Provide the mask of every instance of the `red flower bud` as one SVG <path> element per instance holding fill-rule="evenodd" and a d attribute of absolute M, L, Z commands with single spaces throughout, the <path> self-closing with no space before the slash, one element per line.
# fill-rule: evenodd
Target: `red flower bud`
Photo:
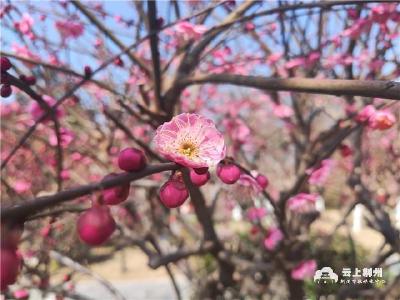
<path fill-rule="evenodd" d="M 146 159 L 144 154 L 141 150 L 134 148 L 126 148 L 119 153 L 118 160 L 118 164 L 119 168 L 123 170 L 128 172 L 135 171 L 139 171 L 141 170 L 145 167 L 146 163 Z"/>
<path fill-rule="evenodd" d="M 124 201 L 128 198 L 129 195 L 130 185 L 129 183 L 103 190 L 102 194 L 104 203 L 108 205 L 116 205 Z M 113 173 L 110 174 L 105 176 L 103 180 L 111 179 L 119 174 Z"/>
<path fill-rule="evenodd" d="M 120 67 L 123 67 L 124 65 L 124 64 L 121 58 L 119 57 L 118 57 L 114 60 L 114 64 Z"/>
<path fill-rule="evenodd" d="M 169 180 L 161 187 L 160 192 L 160 197 L 161 201 L 166 207 L 171 208 L 175 208 L 181 206 L 189 196 L 188 190 L 183 182 L 176 180 Z"/>
<path fill-rule="evenodd" d="M 164 26 L 164 19 L 162 17 L 158 17 L 156 21 L 157 21 L 157 28 L 160 28 L 158 29 L 162 28 L 163 24 Z"/>
<path fill-rule="evenodd" d="M 201 168 L 194 168 L 193 170 L 198 174 L 203 174 L 207 173 L 209 168 L 208 167 L 205 167 Z"/>
<path fill-rule="evenodd" d="M 6 84 L 2 85 L 2 86 L 0 91 L 1 97 L 5 98 L 9 97 L 12 93 L 12 90 L 10 85 L 9 84 Z"/>
<path fill-rule="evenodd" d="M 21 289 L 14 291 L 13 296 L 14 294 L 14 298 L 20 300 L 24 300 L 29 298 L 29 291 L 25 289 Z"/>
<path fill-rule="evenodd" d="M 253 31 L 255 29 L 255 25 L 251 22 L 247 22 L 246 24 L 245 22 L 245 30 L 248 31 Z"/>
<path fill-rule="evenodd" d="M 193 184 L 197 186 L 201 186 L 207 183 L 210 178 L 210 173 L 207 171 L 206 173 L 200 174 L 196 173 L 196 171 L 192 169 L 190 171 L 190 178 Z"/>
<path fill-rule="evenodd" d="M 3 247 L 16 249 L 20 241 L 24 228 L 24 224 L 22 223 L 16 223 L 18 224 L 12 223 L 13 224 L 6 223 L 2 223 L 1 226 L 1 246 Z"/>
<path fill-rule="evenodd" d="M 347 157 L 351 155 L 352 155 L 353 151 L 352 150 L 348 145 L 342 144 L 340 147 L 340 152 L 342 156 L 343 157 Z"/>
<path fill-rule="evenodd" d="M 217 167 L 217 174 L 218 176 L 224 183 L 229 184 L 234 184 L 240 177 L 241 172 L 239 168 L 236 165 L 232 164 L 227 164 L 220 163 Z"/>
<path fill-rule="evenodd" d="M 34 85 L 36 82 L 36 77 L 34 76 L 27 76 L 25 80 L 28 85 Z"/>
<path fill-rule="evenodd" d="M 0 60 L 0 69 L 2 73 L 3 73 L 9 70 L 11 67 L 12 66 L 10 60 L 6 57 L 1 57 Z"/>
<path fill-rule="evenodd" d="M 266 176 L 265 176 L 261 174 L 259 174 L 258 176 L 257 174 L 256 180 L 258 184 L 259 184 L 262 189 L 268 188 L 267 187 L 269 183 L 269 181 Z"/>
<path fill-rule="evenodd" d="M 5 73 L 1 72 L 0 75 L 0 83 L 3 84 L 9 84 L 9 77 L 8 73 Z"/>
<path fill-rule="evenodd" d="M 2 291 L 6 289 L 8 285 L 15 283 L 17 277 L 19 272 L 21 263 L 21 257 L 17 254 L 16 249 L 6 247 L 2 246 L 0 249 L 0 256 L 1 278 L 1 289 Z"/>
<path fill-rule="evenodd" d="M 77 224 L 77 228 L 78 234 L 81 240 L 87 244 L 94 246 L 99 245 L 107 241 L 114 231 L 116 227 L 115 221 L 111 215 L 108 206 L 94 206 L 81 214 L 78 220 Z"/>
<path fill-rule="evenodd" d="M 91 70 L 90 66 L 86 66 L 85 65 L 84 70 L 85 77 L 89 78 L 92 74 L 92 70 Z"/>

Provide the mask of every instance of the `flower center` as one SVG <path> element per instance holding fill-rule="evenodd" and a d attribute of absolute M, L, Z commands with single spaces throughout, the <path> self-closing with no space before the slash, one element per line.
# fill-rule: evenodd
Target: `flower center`
<path fill-rule="evenodd" d="M 179 153 L 188 157 L 191 158 L 198 155 L 198 151 L 197 146 L 193 143 L 189 141 L 184 141 L 180 146 L 178 150 Z"/>

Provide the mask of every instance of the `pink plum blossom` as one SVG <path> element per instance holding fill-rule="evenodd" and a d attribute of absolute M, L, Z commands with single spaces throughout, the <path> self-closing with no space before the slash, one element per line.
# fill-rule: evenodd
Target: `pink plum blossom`
<path fill-rule="evenodd" d="M 70 179 L 70 174 L 69 170 L 62 170 L 61 173 L 61 178 L 64 180 L 66 180 Z"/>
<path fill-rule="evenodd" d="M 55 65 L 61 65 L 61 63 L 57 56 L 53 54 L 51 54 L 48 56 L 48 60 L 50 64 Z"/>
<path fill-rule="evenodd" d="M 272 249 L 273 251 L 282 239 L 283 241 L 284 236 L 282 232 L 279 228 L 274 227 L 269 229 L 266 237 L 264 240 L 264 244 L 265 248 L 271 251 Z"/>
<path fill-rule="evenodd" d="M 272 32 L 276 31 L 278 27 L 277 23 L 271 23 L 267 28 L 267 30 Z"/>
<path fill-rule="evenodd" d="M 16 43 L 13 43 L 11 47 L 13 52 L 19 56 L 30 59 L 35 60 L 39 60 L 39 57 L 31 52 L 28 48 L 27 46 L 23 46 Z M 28 66 L 32 66 L 32 64 L 28 63 L 25 64 Z"/>
<path fill-rule="evenodd" d="M 356 119 L 359 122 L 364 122 L 368 121 L 371 116 L 376 113 L 376 110 L 374 106 L 372 105 L 367 105 L 357 114 Z"/>
<path fill-rule="evenodd" d="M 291 277 L 296 280 L 302 280 L 306 279 L 311 278 L 313 277 L 317 268 L 317 264 L 315 260 L 308 260 L 302 262 L 295 267 L 291 272 Z"/>
<path fill-rule="evenodd" d="M 207 27 L 204 25 L 199 25 L 193 24 L 187 21 L 183 21 L 176 24 L 173 28 L 165 30 L 165 33 L 169 36 L 173 37 L 173 41 L 170 42 L 168 46 L 173 48 L 191 40 L 195 41 L 201 38 L 202 35 L 207 31 Z"/>
<path fill-rule="evenodd" d="M 304 212 L 315 210 L 315 204 L 318 196 L 316 194 L 300 193 L 290 198 L 289 199 L 287 203 L 288 209 L 292 211 L 297 212 L 303 213 Z"/>
<path fill-rule="evenodd" d="M 294 113 L 293 109 L 289 106 L 284 104 L 273 104 L 272 109 L 272 113 L 273 111 L 274 115 L 280 118 L 286 118 L 291 117 Z"/>
<path fill-rule="evenodd" d="M 31 189 L 31 183 L 22 179 L 18 180 L 17 180 L 14 185 L 14 190 L 18 193 L 22 193 L 26 192 Z"/>
<path fill-rule="evenodd" d="M 246 22 L 244 27 L 246 31 L 252 31 L 256 28 L 255 27 L 254 23 L 250 22 Z"/>
<path fill-rule="evenodd" d="M 261 220 L 265 215 L 266 217 L 267 212 L 265 208 L 263 207 L 258 208 L 256 207 L 252 207 L 248 209 L 246 215 L 249 220 L 252 221 L 252 222 Z"/>
<path fill-rule="evenodd" d="M 102 47 L 104 43 L 102 39 L 98 38 L 97 38 L 94 43 L 94 46 L 97 48 Z"/>
<path fill-rule="evenodd" d="M 350 19 L 354 20 L 358 18 L 358 13 L 356 9 L 355 8 L 351 8 L 347 10 L 347 13 Z"/>
<path fill-rule="evenodd" d="M 309 55 L 305 57 L 297 57 L 292 59 L 285 63 L 285 68 L 289 70 L 292 69 L 294 69 L 298 67 L 303 66 L 308 68 L 312 66 L 319 60 L 321 55 L 320 52 L 314 51 L 310 53 L 309 54 Z"/>
<path fill-rule="evenodd" d="M 282 58 L 283 54 L 284 53 L 274 53 L 270 55 L 267 58 L 267 63 L 271 65 L 275 64 L 276 63 Z"/>
<path fill-rule="evenodd" d="M 381 4 L 383 5 L 378 5 L 373 7 L 371 10 L 371 17 L 372 21 L 383 24 L 387 22 L 387 20 L 393 16 L 393 14 L 396 14 L 396 4 Z"/>
<path fill-rule="evenodd" d="M 74 136 L 73 132 L 66 128 L 60 128 L 60 132 L 61 146 L 64 147 L 68 146 L 73 140 L 75 136 Z M 49 138 L 49 144 L 53 146 L 56 146 L 58 142 L 57 139 L 57 137 L 54 131 L 52 131 L 52 133 Z"/>
<path fill-rule="evenodd" d="M 382 69 L 384 64 L 385 64 L 385 61 L 378 59 L 374 60 L 372 60 L 369 64 L 369 69 L 370 67 L 371 71 L 377 72 L 381 70 Z"/>
<path fill-rule="evenodd" d="M 46 111 L 36 102 L 33 102 L 31 108 L 31 113 L 34 120 L 38 120 Z M 47 95 L 43 95 L 42 98 L 49 106 L 53 106 L 56 104 L 56 100 L 53 98 Z M 60 118 L 65 114 L 59 109 L 57 109 L 56 113 L 56 117 L 59 118 Z M 51 119 L 50 117 L 45 120 L 46 121 L 47 121 Z"/>
<path fill-rule="evenodd" d="M 331 159 L 326 159 L 321 162 L 321 163 L 319 167 L 311 168 L 307 170 L 306 169 L 306 173 L 310 175 L 309 179 L 309 183 L 313 185 L 321 186 L 325 183 L 335 164 L 335 162 Z"/>
<path fill-rule="evenodd" d="M 381 111 L 376 110 L 374 106 L 372 105 L 367 105 L 357 114 L 356 119 L 359 122 L 363 123 L 367 122 L 368 127 L 375 129 L 384 130 L 389 128 L 393 126 L 396 121 L 396 120 L 395 116 L 391 113 L 383 110 Z"/>
<path fill-rule="evenodd" d="M 207 27 L 204 25 L 196 25 L 186 21 L 185 21 L 177 23 L 174 28 L 176 32 L 178 35 L 182 35 L 183 39 L 186 41 L 193 39 L 193 40 L 197 40 L 207 31 Z"/>
<path fill-rule="evenodd" d="M 303 57 L 298 57 L 290 60 L 285 63 L 285 68 L 289 70 L 292 69 L 296 68 L 300 66 L 305 65 L 306 61 L 307 60 Z"/>
<path fill-rule="evenodd" d="M 261 193 L 262 189 L 260 185 L 258 183 L 253 176 L 248 175 L 244 173 L 241 173 L 239 178 L 236 183 L 235 186 L 230 189 L 233 198 L 240 202 L 246 201 L 250 199 L 252 199 L 256 197 Z"/>
<path fill-rule="evenodd" d="M 171 121 L 162 124 L 157 130 L 154 139 L 157 151 L 170 160 L 187 167 L 198 168 L 216 166 L 225 156 L 226 152 L 226 148 L 223 136 L 216 128 L 214 123 L 210 120 L 197 114 L 184 113 L 174 117 Z"/>
<path fill-rule="evenodd" d="M 316 62 L 320 59 L 321 55 L 321 53 L 317 51 L 314 51 L 310 53 L 307 58 L 307 64 L 310 65 L 314 64 Z"/>
<path fill-rule="evenodd" d="M 84 28 L 83 24 L 79 22 L 75 21 L 67 20 L 63 21 L 59 20 L 60 21 L 56 21 L 55 25 L 60 34 L 64 39 L 71 38 L 77 38 L 83 34 Z"/>
<path fill-rule="evenodd" d="M 17 289 L 19 290 L 15 290 L 13 294 L 16 300 L 17 299 L 27 299 L 29 296 L 29 291 L 25 289 Z"/>
<path fill-rule="evenodd" d="M 34 19 L 29 15 L 30 14 L 24 13 L 20 21 L 15 23 L 15 25 L 16 29 L 20 31 L 23 34 L 29 35 L 32 31 L 32 27 L 34 23 Z"/>
<path fill-rule="evenodd" d="M 242 173 L 238 181 L 238 184 L 244 187 L 250 188 L 251 192 L 255 195 L 260 193 L 262 190 L 261 186 L 259 184 L 254 177 L 250 176 L 251 175 L 244 174 Z"/>
<path fill-rule="evenodd" d="M 364 19 L 360 19 L 356 21 L 349 27 L 342 32 L 342 35 L 346 37 L 350 37 L 352 39 L 356 39 L 365 31 L 371 26 L 371 21 L 365 18 Z"/>
<path fill-rule="evenodd" d="M 71 159 L 74 161 L 78 161 L 82 159 L 82 155 L 78 152 L 75 152 L 71 154 Z"/>
<path fill-rule="evenodd" d="M 352 64 L 354 60 L 353 57 L 352 57 L 348 55 L 337 53 L 335 53 L 323 60 L 323 66 L 326 68 L 331 68 L 335 66 L 336 65 L 348 65 Z"/>
<path fill-rule="evenodd" d="M 50 233 L 51 229 L 51 225 L 49 224 L 45 225 L 45 226 L 41 228 L 40 233 L 41 236 L 44 237 L 48 237 Z"/>
<path fill-rule="evenodd" d="M 19 103 L 15 101 L 14 102 L 8 103 L 0 103 L 0 117 L 6 117 L 11 115 L 11 114 L 20 112 L 21 107 Z"/>
<path fill-rule="evenodd" d="M 232 49 L 231 51 L 230 47 L 226 46 L 221 49 L 218 49 L 212 52 L 212 55 L 217 62 L 220 63 L 224 63 L 228 56 L 229 57 L 232 53 Z"/>
<path fill-rule="evenodd" d="M 122 23 L 123 21 L 123 20 L 122 16 L 118 15 L 116 15 L 115 14 L 114 19 L 117 23 Z"/>
<path fill-rule="evenodd" d="M 314 51 L 310 53 L 309 54 L 309 55 L 305 57 L 297 57 L 290 60 L 285 63 L 284 67 L 288 70 L 294 69 L 298 67 L 303 66 L 308 68 L 313 66 L 320 58 L 321 55 L 320 52 Z"/>
<path fill-rule="evenodd" d="M 248 127 L 241 119 L 237 118 L 228 118 L 223 120 L 223 124 L 233 141 L 237 142 L 241 144 L 246 142 L 250 134 L 250 130 Z"/>
<path fill-rule="evenodd" d="M 396 121 L 396 120 L 395 116 L 391 113 L 387 111 L 378 111 L 370 117 L 369 120 L 368 126 L 373 129 L 385 130 L 393 126 Z"/>

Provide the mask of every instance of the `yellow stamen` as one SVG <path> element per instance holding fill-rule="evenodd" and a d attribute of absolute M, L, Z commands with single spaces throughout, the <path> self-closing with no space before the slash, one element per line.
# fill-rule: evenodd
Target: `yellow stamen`
<path fill-rule="evenodd" d="M 180 146 L 178 150 L 179 153 L 188 157 L 191 158 L 198 155 L 198 151 L 197 146 L 193 143 L 189 141 L 184 141 Z"/>

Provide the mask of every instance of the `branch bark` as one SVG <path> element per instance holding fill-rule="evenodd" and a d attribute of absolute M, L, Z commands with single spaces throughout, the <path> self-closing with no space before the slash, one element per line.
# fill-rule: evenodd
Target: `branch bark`
<path fill-rule="evenodd" d="M 71 189 L 62 191 L 53 195 L 40 197 L 29 200 L 11 207 L 1 207 L 1 217 L 2 221 L 7 221 L 15 219 L 18 219 L 22 221 L 27 217 L 40 211 L 58 204 L 75 199 L 82 196 L 87 195 L 93 192 L 113 187 L 136 180 L 137 180 L 155 173 L 178 169 L 180 166 L 174 163 L 161 164 L 148 166 L 142 171 L 131 173 L 124 173 L 107 180 L 101 181 Z"/>
<path fill-rule="evenodd" d="M 201 75 L 188 78 L 182 78 L 179 83 L 182 88 L 190 85 L 211 83 L 218 84 L 228 84 L 255 88 L 268 91 L 288 91 L 341 96 L 346 95 L 354 96 L 375 97 L 396 100 L 400 100 L 400 83 L 392 81 L 368 80 L 350 80 L 328 79 L 290 78 L 271 78 L 259 76 L 250 76 L 230 74 L 213 74 L 209 75 Z"/>
<path fill-rule="evenodd" d="M 155 34 L 150 36 L 150 44 L 152 57 L 153 67 L 153 78 L 155 90 L 155 95 L 157 99 L 157 103 L 160 108 L 163 108 L 163 103 L 161 95 L 162 85 L 161 71 L 160 62 L 160 55 L 158 45 L 158 36 L 159 35 Z M 157 12 L 156 1 L 148 0 L 148 20 L 149 28 L 150 32 L 157 32 L 158 28 L 157 19 Z"/>
<path fill-rule="evenodd" d="M 29 58 L 13 54 L 9 52 L 0 51 L 0 55 L 3 56 L 14 58 L 23 62 L 25 62 L 36 65 L 41 66 L 44 68 L 63 73 L 67 75 L 68 75 L 79 78 L 84 79 L 86 78 L 87 80 L 95 84 L 101 88 L 106 90 L 114 94 L 119 96 L 123 96 L 124 95 L 115 90 L 114 89 L 103 82 L 92 78 L 88 78 L 84 74 L 80 74 L 64 66 L 60 66 Z"/>
<path fill-rule="evenodd" d="M 180 249 L 176 252 L 163 255 L 154 256 L 150 258 L 148 265 L 153 269 L 156 269 L 161 266 L 166 265 L 170 263 L 174 263 L 187 258 L 191 256 L 200 255 L 204 255 L 202 254 L 207 253 L 210 251 L 215 247 L 214 243 L 210 242 L 212 243 L 207 242 L 202 246 L 196 249 Z"/>
<path fill-rule="evenodd" d="M 223 246 L 218 237 L 210 211 L 205 202 L 204 196 L 198 187 L 194 186 L 191 181 L 187 170 L 183 170 L 183 178 L 186 185 L 189 191 L 191 201 L 192 201 L 197 219 L 201 226 L 204 234 L 204 241 L 210 241 L 214 244 L 214 248 L 211 250 L 211 254 L 217 259 L 219 266 L 219 279 L 222 284 L 226 287 L 230 286 L 234 283 L 233 275 L 235 268 L 231 263 L 223 260 L 219 258 L 219 253 L 224 250 Z"/>

